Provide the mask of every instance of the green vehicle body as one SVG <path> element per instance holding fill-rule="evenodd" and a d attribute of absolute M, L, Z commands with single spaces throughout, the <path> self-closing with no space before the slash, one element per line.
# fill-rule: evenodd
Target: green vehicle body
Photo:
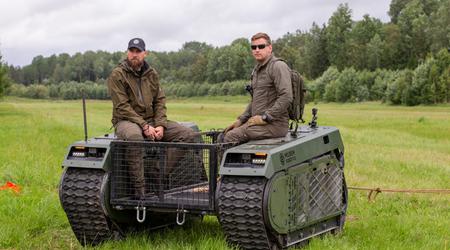
<path fill-rule="evenodd" d="M 91 168 L 89 169 L 102 169 L 106 171 L 110 169 L 111 164 L 110 151 L 110 143 L 114 139 L 113 135 L 108 134 L 103 137 L 98 137 L 90 139 L 87 141 L 80 141 L 76 142 L 69 146 L 68 150 L 62 164 L 62 167 Z M 78 148 L 85 148 L 88 155 L 90 149 L 97 151 L 104 151 L 104 154 L 100 156 L 96 154 L 81 160 L 73 156 L 73 152 Z"/>
<path fill-rule="evenodd" d="M 148 216 L 153 224 L 160 216 L 178 223 L 180 213 L 193 215 L 217 215 L 228 241 L 245 249 L 277 249 L 307 242 L 311 237 L 328 232 L 338 232 L 343 229 L 347 204 L 347 192 L 343 170 L 344 164 L 344 146 L 338 128 L 326 126 L 302 126 L 294 136 L 289 134 L 282 138 L 252 141 L 229 148 L 224 152 L 219 165 L 217 178 L 209 177 L 210 209 L 188 210 L 180 210 L 165 206 L 158 207 L 152 206 L 147 207 Z M 69 146 L 62 165 L 64 170 L 60 185 L 60 200 L 75 234 L 82 245 L 95 245 L 125 232 L 124 228 L 137 223 L 136 218 L 142 217 L 142 208 L 132 206 L 125 202 L 123 206 L 111 205 L 111 186 L 115 185 L 114 181 L 114 163 L 112 155 L 115 141 L 114 135 L 106 135 L 76 142 Z M 81 238 L 85 237 L 85 232 L 99 230 L 91 228 L 83 229 L 85 224 L 73 218 L 84 217 L 83 208 L 72 210 L 72 206 L 82 206 L 82 203 L 68 202 L 76 197 L 69 196 L 73 192 L 68 182 L 73 180 L 66 172 L 76 173 L 82 169 L 104 174 L 96 178 L 103 183 L 98 184 L 98 193 L 91 197 L 98 205 L 97 213 L 105 215 L 99 221 L 105 234 L 103 238 L 84 243 Z M 242 204 L 242 208 L 248 209 L 247 198 L 256 196 L 257 206 L 254 216 L 242 216 L 238 214 L 239 206 L 233 203 Z M 247 242 L 248 224 L 264 229 L 254 233 L 255 237 L 262 239 Z M 191 122 L 183 125 L 199 130 L 197 126 Z M 76 192 L 80 192 L 87 183 L 81 183 Z M 83 182 L 83 177 L 74 177 L 78 182 Z M 169 223 L 165 220 L 156 226 Z M 239 195 L 247 190 L 249 194 Z"/>
<path fill-rule="evenodd" d="M 320 127 L 316 129 L 312 129 L 304 126 L 303 131 L 301 127 L 298 138 L 289 136 L 282 138 L 253 141 L 235 147 L 226 151 L 224 159 L 229 154 L 245 154 L 264 153 L 268 155 L 264 165 L 258 168 L 243 168 L 229 167 L 225 164 L 220 169 L 220 175 L 264 176 L 269 179 L 276 173 L 290 168 L 306 161 L 320 155 L 336 150 L 344 153 L 344 147 L 338 129 L 333 127 Z"/>
<path fill-rule="evenodd" d="M 318 221 L 340 215 L 345 213 L 345 207 L 343 206 L 320 218 L 292 218 L 296 211 L 292 211 L 290 202 L 293 192 L 300 192 L 290 185 L 295 179 L 301 178 L 311 171 L 320 171 L 328 165 L 332 165 L 336 166 L 340 165 L 339 159 L 344 153 L 344 146 L 338 129 L 334 127 L 319 127 L 315 129 L 308 127 L 302 127 L 297 137 L 287 136 L 283 138 L 253 141 L 235 147 L 230 149 L 225 152 L 224 159 L 219 172 L 220 176 L 263 176 L 271 181 L 268 187 L 270 195 L 268 197 L 268 217 L 273 228 L 278 233 L 285 234 L 294 231 Z M 234 166 L 231 164 L 226 164 L 226 160 L 229 154 L 247 154 L 252 155 L 257 154 L 262 155 L 266 153 L 267 157 L 264 164 L 256 165 L 252 167 Z M 305 178 L 302 182 L 308 182 Z M 305 208 L 302 210 L 309 210 Z M 299 213 L 303 215 L 306 213 Z"/>

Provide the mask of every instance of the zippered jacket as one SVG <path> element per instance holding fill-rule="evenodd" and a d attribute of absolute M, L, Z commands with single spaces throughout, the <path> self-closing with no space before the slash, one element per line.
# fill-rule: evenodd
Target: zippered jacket
<path fill-rule="evenodd" d="M 280 122 L 287 125 L 289 120 L 288 110 L 289 106 L 293 99 L 290 69 L 284 61 L 278 59 L 273 55 L 272 55 L 262 63 L 257 64 L 253 70 L 251 78 L 252 100 L 247 106 L 245 110 L 238 118 L 244 123 L 252 116 L 266 114 L 270 122 Z"/>
<path fill-rule="evenodd" d="M 126 120 L 138 124 L 142 129 L 145 124 L 150 124 L 155 127 L 160 126 L 166 127 L 167 121 L 165 99 L 165 95 L 160 86 L 159 79 L 157 72 L 145 62 L 140 72 L 135 72 L 129 65 L 126 59 L 114 68 L 107 81 L 108 89 L 110 95 L 113 103 L 112 121 L 113 125 L 122 120 Z"/>

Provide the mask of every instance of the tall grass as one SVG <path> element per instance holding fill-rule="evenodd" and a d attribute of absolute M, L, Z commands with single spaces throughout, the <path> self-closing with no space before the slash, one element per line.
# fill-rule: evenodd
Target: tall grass
<path fill-rule="evenodd" d="M 0 103 L 0 186 L 9 180 L 22 186 L 19 196 L 8 190 L 0 191 L 0 249 L 80 249 L 58 200 L 58 183 L 62 170 L 60 166 L 68 145 L 77 140 L 83 140 L 82 111 L 80 101 L 46 101 L 10 98 Z M 348 185 L 387 188 L 450 188 L 450 105 L 406 107 L 391 106 L 375 103 L 349 104 L 319 104 L 314 105 L 319 109 L 319 124 L 339 127 L 344 141 L 346 157 L 346 176 Z M 450 195 L 410 194 L 399 194 L 383 193 L 378 195 L 375 202 L 367 202 L 367 193 L 350 191 L 348 218 L 343 235 L 313 239 L 305 249 L 449 249 L 450 209 Z M 168 228 L 160 231 L 136 233 L 128 236 L 125 240 L 108 242 L 96 248 L 104 249 L 229 249 L 216 218 L 209 216 L 202 222 L 195 222 L 190 226 Z M 172 100 L 168 102 L 168 115 L 171 120 L 196 122 L 201 129 L 222 128 L 232 122 L 244 109 L 248 99 L 244 97 L 216 97 Z M 99 135 L 110 132 L 111 105 L 110 101 L 87 101 L 89 136 Z M 310 120 L 309 110 L 306 115 L 306 120 Z M 315 106 L 308 103 L 307 110 Z"/>

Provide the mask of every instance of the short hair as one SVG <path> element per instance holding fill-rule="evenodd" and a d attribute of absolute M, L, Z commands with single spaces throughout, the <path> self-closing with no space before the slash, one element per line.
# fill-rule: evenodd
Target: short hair
<path fill-rule="evenodd" d="M 258 40 L 256 39 L 264 38 L 269 45 L 271 44 L 271 40 L 269 36 L 270 35 L 265 34 L 267 33 L 260 32 L 256 34 L 251 37 L 251 41 Z"/>

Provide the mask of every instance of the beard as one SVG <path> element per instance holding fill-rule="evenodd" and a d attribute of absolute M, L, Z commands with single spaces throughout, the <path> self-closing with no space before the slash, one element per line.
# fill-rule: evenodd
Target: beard
<path fill-rule="evenodd" d="M 139 60 L 138 58 L 130 58 L 132 59 L 128 59 L 128 62 L 130 66 L 131 66 L 134 71 L 139 71 L 141 68 L 143 64 L 143 60 Z"/>

